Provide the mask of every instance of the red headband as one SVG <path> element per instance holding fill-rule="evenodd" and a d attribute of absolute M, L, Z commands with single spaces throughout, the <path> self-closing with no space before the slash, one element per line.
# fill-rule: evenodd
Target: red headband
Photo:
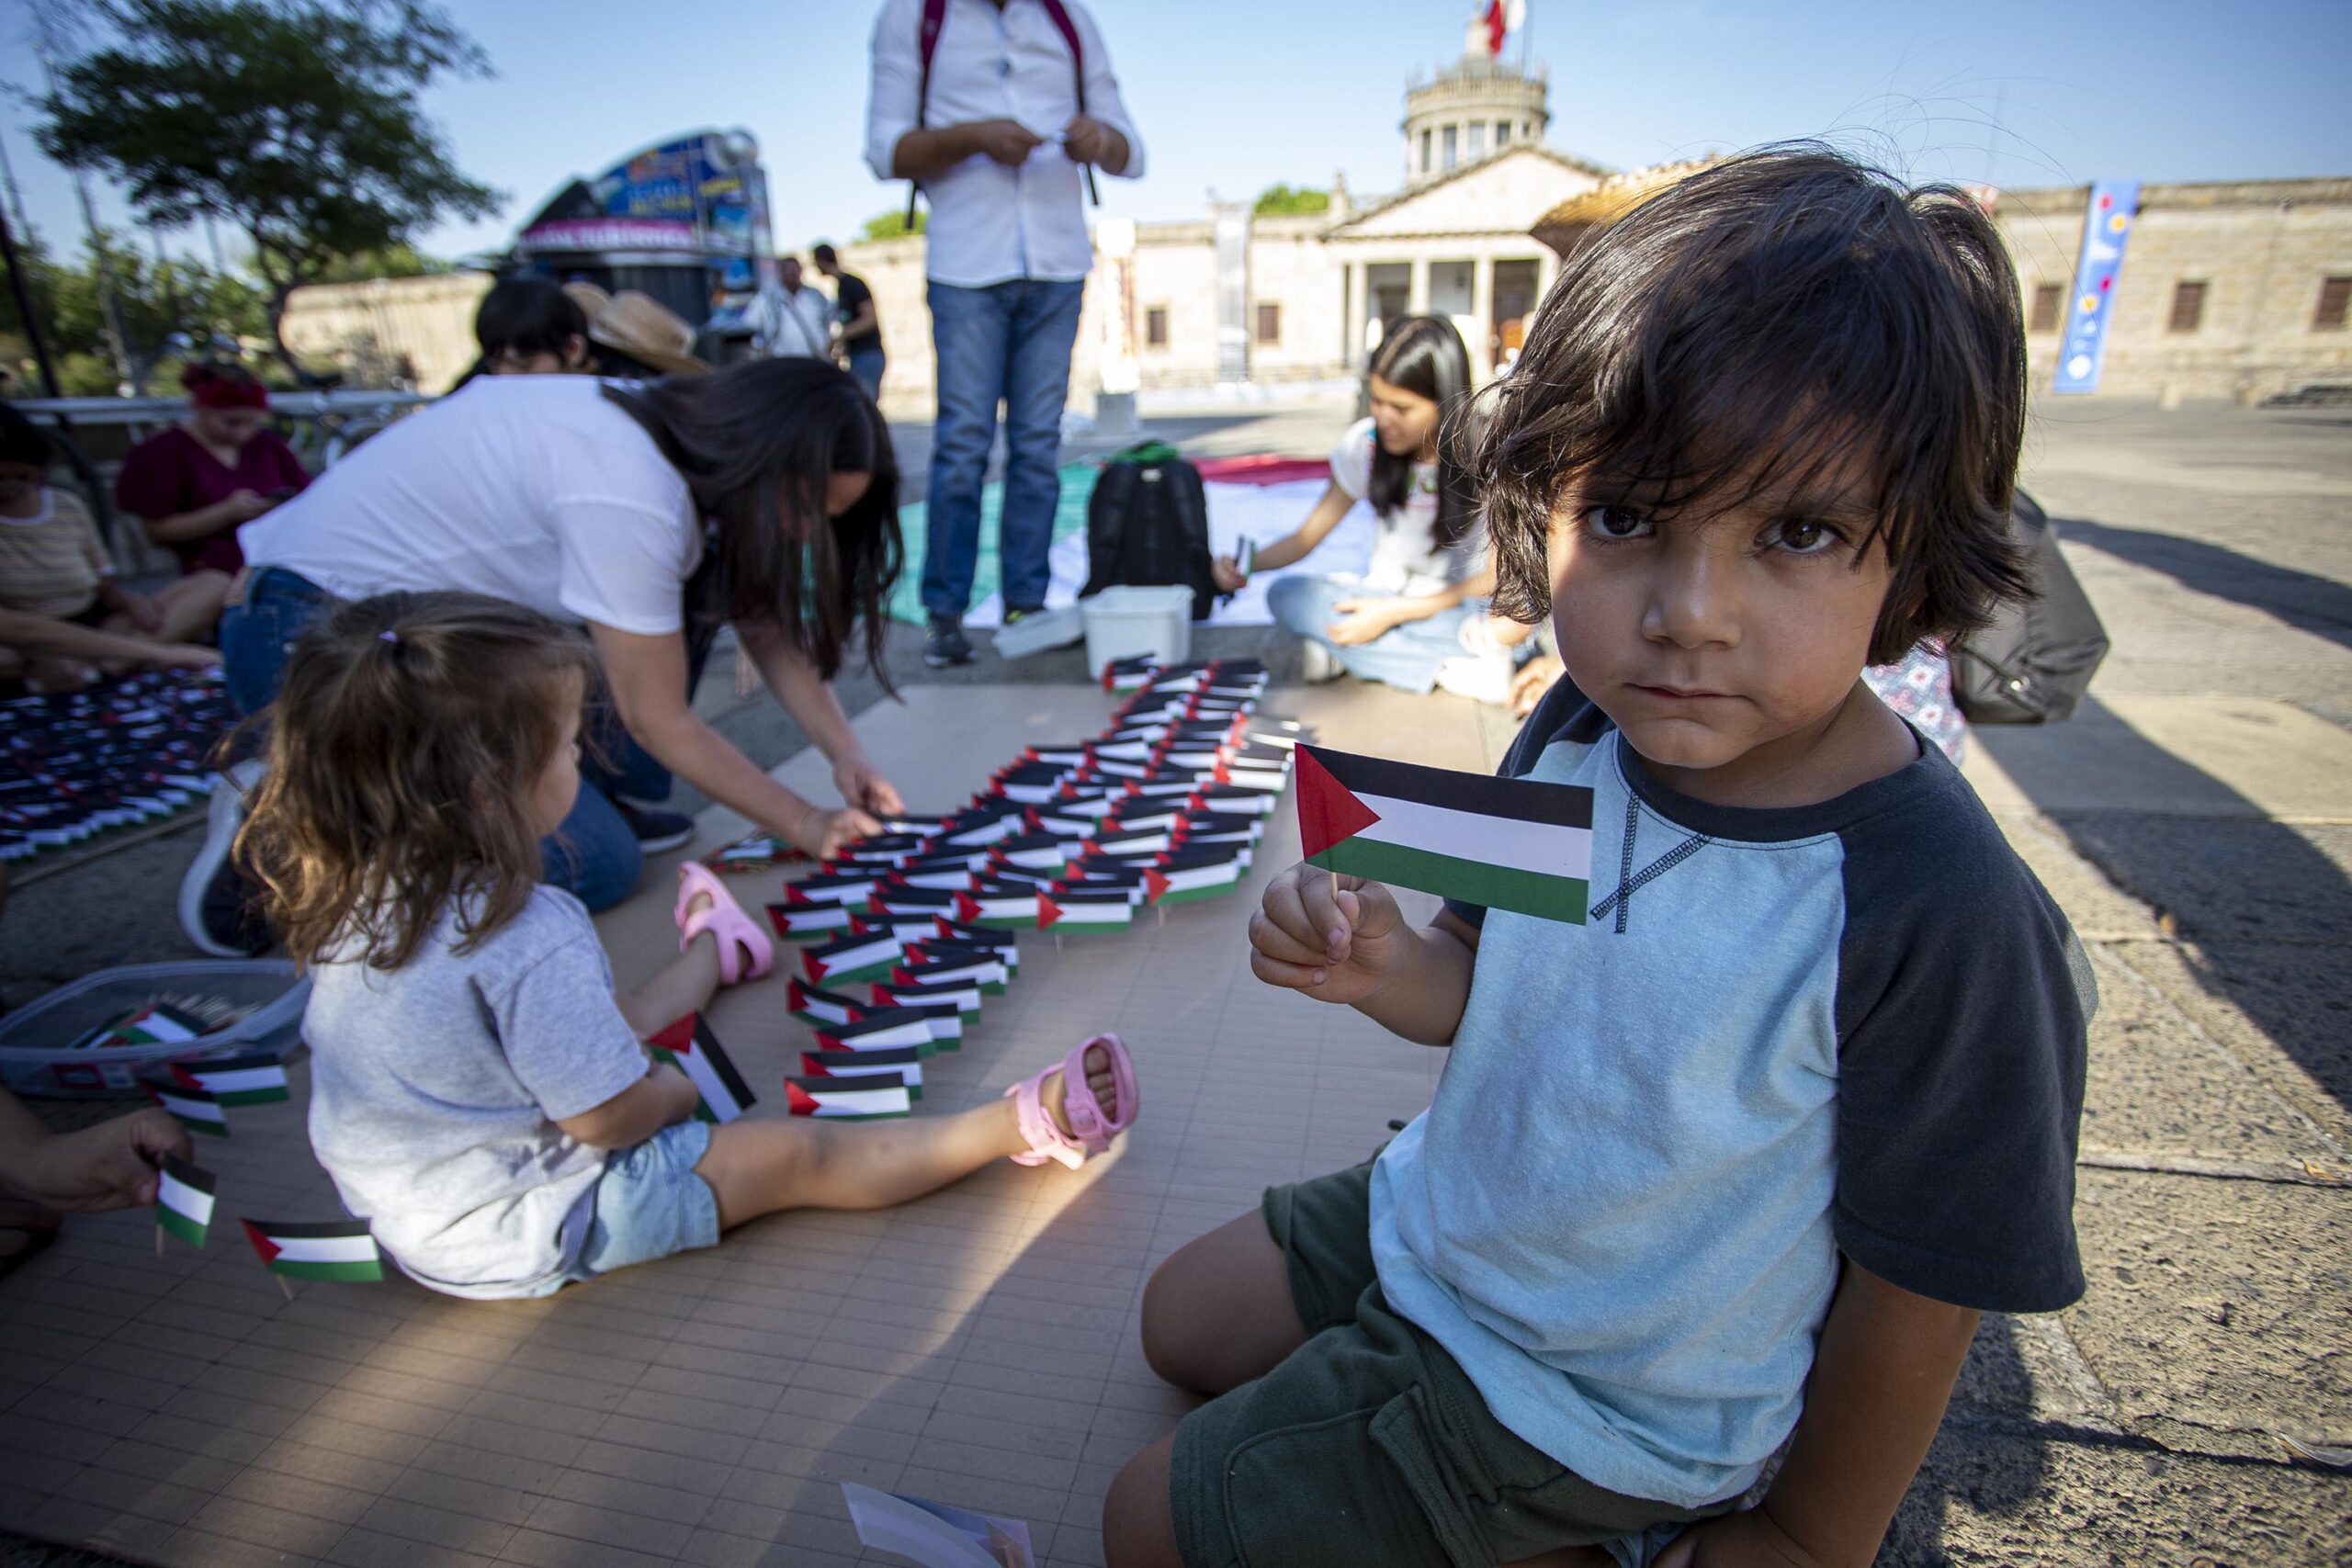
<path fill-rule="evenodd" d="M 269 405 L 268 391 L 261 383 L 207 373 L 191 375 L 184 379 L 184 384 L 196 406 L 206 410 L 267 409 Z"/>

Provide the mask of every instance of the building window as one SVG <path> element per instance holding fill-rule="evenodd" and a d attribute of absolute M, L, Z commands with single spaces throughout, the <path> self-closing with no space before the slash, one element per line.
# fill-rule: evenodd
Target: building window
<path fill-rule="evenodd" d="M 1262 345 L 1279 344 L 1281 334 L 1281 306 L 1277 303 L 1261 303 L 1256 306 L 1256 342 Z"/>
<path fill-rule="evenodd" d="M 1498 152 L 1509 146 L 1512 139 L 1512 127 L 1509 121 L 1498 121 L 1495 127 L 1495 144 Z"/>
<path fill-rule="evenodd" d="M 1474 162 L 1484 155 L 1487 122 L 1471 122 L 1467 128 L 1467 139 L 1466 156 Z"/>
<path fill-rule="evenodd" d="M 2060 324 L 2060 312 L 2064 292 L 2064 285 L 2042 283 L 2037 285 L 2034 290 L 2028 332 L 2039 333 L 2057 331 Z"/>
<path fill-rule="evenodd" d="M 1432 152 L 1432 132 L 1427 128 L 1420 132 L 1419 144 L 1419 172 L 1425 175 L 1430 171 Z"/>
<path fill-rule="evenodd" d="M 2176 283 L 2167 330 L 2174 333 L 2190 333 L 2199 330 L 2209 284 L 2204 281 L 2183 281 Z"/>
<path fill-rule="evenodd" d="M 1457 128 L 1449 124 L 1442 130 L 1442 164 L 1444 171 L 1451 171 L 1456 167 L 1458 163 L 1457 145 Z"/>
<path fill-rule="evenodd" d="M 1148 347 L 1165 348 L 1169 342 L 1169 311 L 1166 306 L 1153 306 L 1147 309 L 1145 313 L 1146 341 Z"/>
<path fill-rule="evenodd" d="M 2324 279 L 2312 324 L 2313 331 L 2345 331 L 2347 323 L 2347 311 L 2352 311 L 2352 276 L 2332 276 Z"/>

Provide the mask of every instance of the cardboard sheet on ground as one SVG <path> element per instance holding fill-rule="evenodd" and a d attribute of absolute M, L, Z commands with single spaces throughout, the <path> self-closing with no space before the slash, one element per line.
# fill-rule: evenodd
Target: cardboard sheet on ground
<path fill-rule="evenodd" d="M 903 1556 L 928 1568 L 1033 1568 L 1034 1555 L 1027 1525 L 1023 1521 L 981 1515 L 927 1500 L 883 1492 L 845 1481 L 841 1486 L 859 1539 L 868 1547 Z"/>
<path fill-rule="evenodd" d="M 1296 529 L 1319 499 L 1328 481 L 1321 478 L 1265 484 L 1208 482 L 1204 486 L 1213 552 L 1233 555 L 1247 537 L 1261 547 Z M 1072 467 L 1063 469 L 1064 501 L 1050 557 L 1049 609 L 1075 604 L 1087 578 L 1088 561 L 1083 504 L 1073 493 L 1080 485 L 1090 494 L 1096 469 Z M 1317 573 L 1363 573 L 1370 563 L 1376 531 L 1369 507 L 1360 503 L 1350 511 L 1308 560 L 1291 570 Z M 921 624 L 919 584 L 926 513 L 923 502 L 901 509 L 910 561 L 890 608 L 894 619 Z M 1271 626 L 1265 592 L 1280 572 L 1259 573 L 1230 603 L 1218 601 L 1207 624 L 1220 626 Z M 1000 625 L 1003 603 L 996 589 L 995 533 L 984 526 L 980 569 L 967 626 L 988 628 Z M 1001 485 L 990 484 L 985 514 L 991 523 L 1001 503 Z"/>

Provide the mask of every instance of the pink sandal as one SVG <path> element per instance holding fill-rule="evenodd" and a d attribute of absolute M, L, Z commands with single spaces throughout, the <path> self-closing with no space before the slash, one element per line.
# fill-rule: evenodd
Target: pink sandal
<path fill-rule="evenodd" d="M 679 892 L 673 917 L 680 931 L 680 952 L 685 951 L 695 937 L 709 930 L 717 943 L 721 984 L 734 985 L 742 977 L 757 978 L 769 973 L 774 964 L 773 941 L 750 919 L 716 874 L 698 862 L 687 861 L 679 866 Z M 711 904 L 700 912 L 689 913 L 689 905 L 696 896 L 707 893 Z"/>
<path fill-rule="evenodd" d="M 1133 1124 L 1140 1104 L 1132 1060 L 1118 1035 L 1106 1033 L 1092 1037 L 1070 1052 L 1063 1063 L 1046 1068 L 1004 1091 L 1005 1097 L 1016 1099 L 1019 1129 L 1030 1144 L 1030 1151 L 1010 1156 L 1016 1164 L 1034 1167 L 1053 1159 L 1074 1170 L 1091 1156 L 1107 1151 L 1112 1139 Z M 1085 1059 L 1088 1051 L 1099 1043 L 1108 1051 L 1114 1071 L 1116 1114 L 1105 1114 L 1088 1084 Z M 1043 1107 L 1041 1093 L 1044 1079 L 1057 1069 L 1062 1073 L 1065 1089 L 1063 1112 L 1072 1131 L 1067 1134 Z"/>

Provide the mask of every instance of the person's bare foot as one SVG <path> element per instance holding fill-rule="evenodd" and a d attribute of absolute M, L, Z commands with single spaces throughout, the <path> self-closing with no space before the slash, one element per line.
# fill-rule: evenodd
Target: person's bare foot
<path fill-rule="evenodd" d="M 1115 1074 L 1108 1047 L 1098 1043 L 1090 1045 L 1084 1058 L 1087 1086 L 1106 1116 L 1115 1111 Z M 1066 1094 L 1063 1072 L 1056 1071 L 1040 1084 L 1039 1098 L 1041 1106 L 1065 1135 L 1074 1135 L 1064 1111 Z"/>

